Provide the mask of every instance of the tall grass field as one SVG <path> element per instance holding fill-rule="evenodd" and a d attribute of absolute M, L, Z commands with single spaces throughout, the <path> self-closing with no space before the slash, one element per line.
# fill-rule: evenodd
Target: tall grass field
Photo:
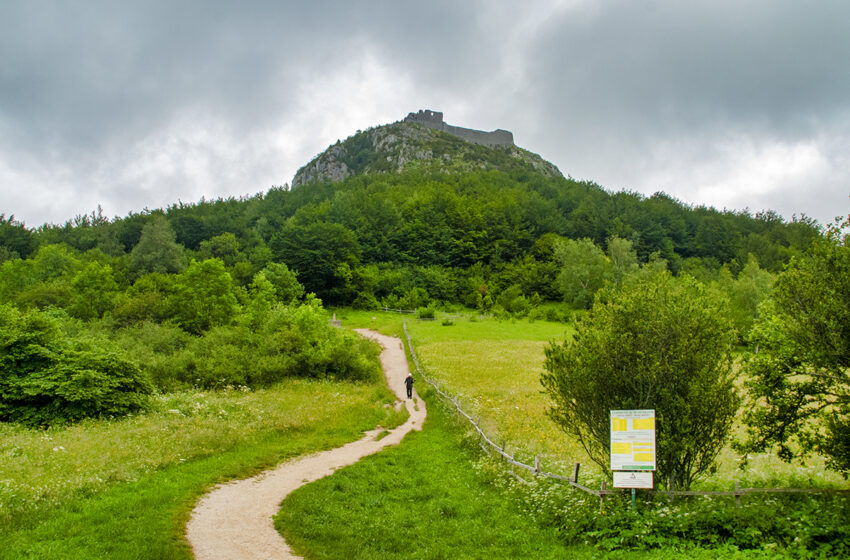
<path fill-rule="evenodd" d="M 195 391 L 162 395 L 151 412 L 129 418 L 85 421 L 67 428 L 37 430 L 2 424 L 0 431 L 0 559 L 192 558 L 184 536 L 185 521 L 198 498 L 215 484 L 230 479 L 246 477 L 294 456 L 342 445 L 378 425 L 393 427 L 405 419 L 388 405 L 394 400 L 382 381 L 369 384 L 325 381 L 287 380 L 271 388 L 251 391 L 238 388 L 215 392 Z"/>

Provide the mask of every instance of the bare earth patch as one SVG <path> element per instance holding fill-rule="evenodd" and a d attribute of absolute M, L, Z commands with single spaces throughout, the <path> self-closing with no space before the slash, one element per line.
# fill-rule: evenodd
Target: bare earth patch
<path fill-rule="evenodd" d="M 338 448 L 318 453 L 287 462 L 251 478 L 218 485 L 198 502 L 187 525 L 187 538 L 197 560 L 226 560 L 294 559 L 300 557 L 295 555 L 274 528 L 272 519 L 285 497 L 300 486 L 332 474 L 336 469 L 355 463 L 362 457 L 376 453 L 385 446 L 398 444 L 409 431 L 421 429 L 426 416 L 425 405 L 414 391 L 414 400 L 405 400 L 404 380 L 408 373 L 408 365 L 400 339 L 361 328 L 359 333 L 378 342 L 383 348 L 380 359 L 388 385 L 399 400 L 403 401 L 409 412 L 409 419 L 402 425 L 388 432 L 380 428 L 365 433 L 363 438 Z"/>

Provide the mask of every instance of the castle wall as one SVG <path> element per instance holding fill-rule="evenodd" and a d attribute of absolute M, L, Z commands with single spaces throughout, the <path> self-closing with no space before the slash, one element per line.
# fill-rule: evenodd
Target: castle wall
<path fill-rule="evenodd" d="M 490 147 L 499 146 L 505 146 L 509 147 L 514 146 L 513 136 L 510 131 L 499 129 L 489 132 L 448 125 L 443 120 L 443 113 L 429 110 L 421 110 L 417 113 L 411 113 L 403 120 L 407 122 L 415 122 L 424 126 L 449 133 L 465 140 L 473 143 Z"/>
<path fill-rule="evenodd" d="M 496 146 L 514 146 L 513 136 L 510 131 L 499 129 L 491 132 L 487 132 L 444 124 L 443 130 L 470 142 L 491 147 Z"/>

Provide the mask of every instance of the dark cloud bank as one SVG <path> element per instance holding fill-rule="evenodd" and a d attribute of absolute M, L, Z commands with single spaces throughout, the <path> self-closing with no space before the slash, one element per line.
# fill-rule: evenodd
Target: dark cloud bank
<path fill-rule="evenodd" d="M 519 144 L 554 162 L 567 174 L 596 181 L 608 188 L 667 192 L 688 203 L 750 210 L 775 209 L 787 217 L 802 212 L 824 221 L 850 210 L 850 6 L 844 2 L 626 2 L 411 2 L 364 3 L 194 2 L 115 3 L 111 2 L 5 2 L 0 10 L 0 213 L 15 214 L 29 224 L 64 220 L 102 204 L 110 215 L 208 197 L 249 194 L 289 181 L 298 167 L 335 140 L 372 125 L 398 120 L 411 110 L 432 108 L 444 111 L 449 122 L 476 128 L 511 128 Z"/>

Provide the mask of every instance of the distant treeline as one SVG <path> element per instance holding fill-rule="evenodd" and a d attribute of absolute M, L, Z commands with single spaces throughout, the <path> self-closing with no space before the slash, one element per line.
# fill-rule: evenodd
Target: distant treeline
<path fill-rule="evenodd" d="M 424 171 L 356 176 L 339 183 L 314 183 L 291 190 L 276 187 L 250 198 L 178 203 L 164 210 L 147 210 L 109 221 L 99 212 L 77 217 L 62 225 L 45 225 L 31 230 L 9 218 L 0 218 L 0 261 L 33 257 L 40 247 L 62 243 L 80 252 L 97 250 L 109 259 L 119 285 L 126 287 L 148 271 L 176 272 L 191 259 L 220 258 L 237 284 L 247 288 L 255 274 L 271 263 L 286 263 L 306 289 L 331 304 L 380 301 L 414 307 L 435 300 L 474 305 L 483 285 L 493 296 L 515 285 L 528 298 L 536 293 L 543 300 L 562 300 L 566 294 L 557 281 L 559 266 L 554 250 L 561 238 L 588 239 L 606 252 L 611 238 L 628 240 L 640 263 L 662 259 L 675 274 L 685 271 L 702 279 L 726 268 L 734 277 L 753 257 L 762 269 L 777 273 L 793 256 L 802 253 L 820 233 L 817 223 L 805 217 L 788 222 L 774 212 L 721 211 L 711 208 L 688 206 L 660 192 L 650 197 L 630 192 L 610 193 L 594 183 L 546 177 L 523 168 L 507 172 L 487 171 L 459 174 L 431 173 Z M 143 240 L 143 230 L 163 216 L 168 230 Z M 172 236 L 177 245 L 164 252 L 160 246 Z"/>

